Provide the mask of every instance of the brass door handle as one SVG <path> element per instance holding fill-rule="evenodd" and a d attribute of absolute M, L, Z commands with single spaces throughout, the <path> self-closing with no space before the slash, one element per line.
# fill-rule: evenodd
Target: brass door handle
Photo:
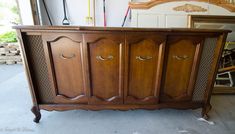
<path fill-rule="evenodd" d="M 60 54 L 60 58 L 65 59 L 70 59 L 75 57 L 77 55 L 73 54 L 69 55 L 71 56 L 65 56 L 62 54 Z"/>
<path fill-rule="evenodd" d="M 173 58 L 179 60 L 186 60 L 190 59 L 190 57 L 186 55 L 180 56 L 173 55 Z"/>
<path fill-rule="evenodd" d="M 106 60 L 112 60 L 114 58 L 112 57 L 114 56 L 110 55 L 106 58 L 101 57 L 103 56 L 96 56 L 96 59 L 99 60 L 105 61 Z"/>
<path fill-rule="evenodd" d="M 153 58 L 150 56 L 143 57 L 141 56 L 136 56 L 136 59 L 142 61 L 149 60 Z"/>

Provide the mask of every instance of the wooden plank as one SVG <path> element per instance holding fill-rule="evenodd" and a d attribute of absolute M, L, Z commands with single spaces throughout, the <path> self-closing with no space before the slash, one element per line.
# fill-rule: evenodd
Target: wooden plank
<path fill-rule="evenodd" d="M 231 71 L 235 71 L 235 66 L 229 66 L 231 67 L 227 67 L 219 69 L 218 73 L 220 73 L 229 71 L 233 72 Z"/>
<path fill-rule="evenodd" d="M 235 87 L 227 87 L 225 86 L 221 87 L 215 86 L 213 90 L 213 94 L 235 94 Z"/>
<path fill-rule="evenodd" d="M 149 31 L 156 32 L 162 32 L 172 34 L 175 32 L 179 32 L 184 33 L 187 31 L 188 32 L 195 33 L 206 34 L 213 33 L 217 35 L 223 33 L 230 33 L 231 31 L 232 30 L 216 29 L 204 29 L 186 28 L 130 28 L 112 27 L 95 27 L 77 26 L 26 26 L 22 25 L 20 26 L 13 26 L 14 29 L 20 29 L 23 31 L 21 32 L 30 31 L 35 31 L 33 32 L 39 31 L 43 31 L 47 30 L 47 32 L 50 32 L 51 30 L 70 30 L 70 32 L 75 31 L 79 32 L 80 31 L 111 31 L 126 32 L 124 31 L 137 32 Z M 59 31 L 61 32 L 63 31 Z M 190 33 L 186 33 L 188 34 Z"/>

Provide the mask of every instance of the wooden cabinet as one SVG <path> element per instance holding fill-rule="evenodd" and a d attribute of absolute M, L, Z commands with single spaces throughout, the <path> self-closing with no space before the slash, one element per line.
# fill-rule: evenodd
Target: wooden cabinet
<path fill-rule="evenodd" d="M 164 65 L 164 69 L 162 89 L 161 96 L 161 101 L 191 101 L 192 99 L 193 91 L 195 83 L 195 78 L 197 71 L 200 59 L 201 52 L 204 39 L 204 38 L 200 37 L 182 36 L 170 36 L 167 41 L 166 46 L 166 52 L 165 57 L 166 59 Z"/>
<path fill-rule="evenodd" d="M 219 57 L 220 57 L 228 31 L 224 30 L 175 29 L 149 29 L 127 28 L 105 28 L 83 27 L 48 27 L 38 26 L 36 27 L 17 27 L 19 36 L 27 74 L 33 100 L 33 105 L 32 112 L 36 115 L 35 122 L 39 122 L 41 116 L 40 109 L 49 110 L 63 110 L 82 109 L 91 110 L 114 109 L 122 110 L 137 109 L 181 108 L 182 109 L 203 108 L 202 115 L 204 116 L 210 111 L 210 97 L 218 66 Z"/>
<path fill-rule="evenodd" d="M 129 33 L 131 34 L 127 34 L 126 57 L 126 75 L 125 86 L 126 84 L 125 91 L 125 97 L 124 102 L 127 104 L 157 104 L 159 99 L 160 83 L 160 79 L 158 78 L 161 72 L 161 64 L 163 55 L 163 51 L 165 43 L 165 36 L 161 36 L 157 35 L 154 33 L 143 33 L 139 34 L 133 33 Z"/>
<path fill-rule="evenodd" d="M 124 61 L 123 53 L 125 40 L 124 39 L 124 35 L 117 33 L 109 34 L 102 33 L 98 34 L 84 34 L 85 44 L 85 49 L 86 57 L 88 63 L 87 66 L 89 67 L 88 74 L 88 81 L 89 81 L 88 85 L 90 93 L 90 99 L 89 103 L 94 104 L 123 104 L 123 83 L 122 79 L 123 71 L 123 59 Z"/>
<path fill-rule="evenodd" d="M 44 47 L 49 73 L 49 77 L 52 84 L 54 96 L 54 103 L 88 103 L 88 97 L 84 86 L 83 77 L 83 71 L 81 55 L 82 41 L 82 35 L 76 34 L 63 34 L 61 35 L 57 34 L 53 35 L 45 34 L 43 37 L 44 43 Z"/>

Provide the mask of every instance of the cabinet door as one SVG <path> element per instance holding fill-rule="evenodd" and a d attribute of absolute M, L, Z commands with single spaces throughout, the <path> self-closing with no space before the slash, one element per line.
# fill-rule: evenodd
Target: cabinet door
<path fill-rule="evenodd" d="M 89 76 L 88 81 L 89 81 L 88 86 L 90 89 L 90 94 L 89 103 L 92 104 L 119 104 L 123 103 L 122 75 L 123 69 L 123 54 L 124 36 L 123 34 L 115 33 L 110 34 L 104 33 L 100 33 L 98 34 L 85 34 L 84 37 L 86 45 L 85 44 L 86 57 L 88 60 L 88 65 L 87 63 L 89 69 L 88 72 Z"/>
<path fill-rule="evenodd" d="M 203 42 L 203 38 L 199 37 L 181 36 L 170 36 L 167 41 L 166 47 L 166 51 L 164 69 L 163 82 L 161 90 L 161 101 L 189 101 L 192 99 L 192 95 L 196 78 L 201 52 Z"/>
<path fill-rule="evenodd" d="M 125 97 L 124 102 L 130 104 L 157 104 L 159 99 L 159 92 L 161 76 L 161 69 L 162 69 L 160 65 L 163 61 L 163 57 L 165 38 L 164 36 L 159 36 L 155 34 L 157 33 L 139 33 L 137 34 L 127 34 L 127 55 L 124 57 L 127 57 L 126 62 L 127 67 L 126 65 L 127 70 L 124 72 L 126 72 L 125 89 Z"/>
<path fill-rule="evenodd" d="M 88 103 L 88 98 L 84 87 L 83 78 L 83 71 L 81 55 L 82 41 L 82 36 L 79 34 L 66 34 L 60 35 L 62 34 L 44 34 L 43 37 L 44 46 L 45 54 L 49 72 L 50 79 L 52 83 L 52 86 L 54 90 L 54 102 L 57 103 Z"/>

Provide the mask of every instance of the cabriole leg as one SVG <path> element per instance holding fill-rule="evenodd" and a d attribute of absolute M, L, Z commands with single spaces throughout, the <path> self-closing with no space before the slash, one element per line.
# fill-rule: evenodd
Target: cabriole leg
<path fill-rule="evenodd" d="M 41 120 L 41 115 L 40 110 L 38 106 L 33 106 L 31 109 L 32 113 L 36 116 L 35 117 L 33 121 L 36 123 L 39 123 L 40 118 Z"/>
<path fill-rule="evenodd" d="M 209 119 L 209 115 L 208 114 L 212 107 L 211 104 L 206 105 L 204 108 L 203 106 L 202 113 L 202 119 L 203 117 L 206 121 L 207 120 Z"/>

